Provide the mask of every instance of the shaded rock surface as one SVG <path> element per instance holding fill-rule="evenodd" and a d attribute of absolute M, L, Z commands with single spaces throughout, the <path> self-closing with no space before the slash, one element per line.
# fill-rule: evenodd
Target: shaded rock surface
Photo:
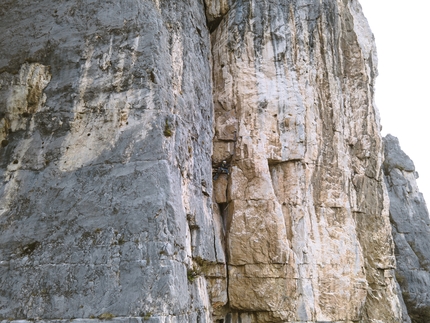
<path fill-rule="evenodd" d="M 252 0 L 203 0 L 39 1 L 4 0 L 0 9 L 0 117 L 0 320 L 97 322 L 104 319 L 116 322 L 339 322 L 386 323 L 408 322 L 394 272 L 396 265 L 389 217 L 388 196 L 382 173 L 383 153 L 378 113 L 373 103 L 377 61 L 373 37 L 357 0 Z M 393 156 L 393 163 L 407 172 L 414 166 Z M 212 178 L 225 159 L 229 169 Z"/>
<path fill-rule="evenodd" d="M 401 149 L 397 138 L 388 134 L 384 139 L 385 157 L 384 170 L 390 201 L 390 218 L 395 246 L 395 252 L 397 263 L 396 275 L 409 314 L 413 322 L 421 323 L 428 322 L 430 318 L 430 220 L 428 210 L 422 194 L 419 192 L 416 180 L 418 176 L 412 161 Z"/>
<path fill-rule="evenodd" d="M 6 1 L 0 5 L 0 102 L 1 128 L 0 173 L 2 184 L 0 190 L 0 318 L 5 319 L 53 319 L 130 317 L 157 317 L 158 321 L 211 322 L 205 279 L 200 275 L 192 278 L 194 256 L 210 262 L 224 261 L 223 254 L 216 254 L 216 239 L 211 209 L 212 182 L 211 177 L 212 121 L 213 117 L 211 83 L 210 45 L 203 3 L 192 1 L 23 1 Z"/>

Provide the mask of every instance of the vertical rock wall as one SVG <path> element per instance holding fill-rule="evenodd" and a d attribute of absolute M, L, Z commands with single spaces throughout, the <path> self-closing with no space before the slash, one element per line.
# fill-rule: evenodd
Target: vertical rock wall
<path fill-rule="evenodd" d="M 429 214 L 423 196 L 419 191 L 416 181 L 418 176 L 412 160 L 401 150 L 398 139 L 388 134 L 384 139 L 385 156 L 384 171 L 390 199 L 390 217 L 395 245 L 395 251 L 397 263 L 396 277 L 400 285 L 402 294 L 413 323 L 421 323 L 428 322 L 430 317 L 430 297 L 428 292 L 430 288 L 430 223 Z"/>
<path fill-rule="evenodd" d="M 233 1 L 225 17 L 211 35 L 214 69 L 215 134 L 213 163 L 218 166 L 223 159 L 230 164 L 231 176 L 214 182 L 215 192 L 225 192 L 223 196 L 216 195 L 220 212 L 224 218 L 228 267 L 228 309 L 238 321 L 263 322 L 332 322 L 337 321 L 384 322 L 401 322 L 401 311 L 394 278 L 395 261 L 388 217 L 388 200 L 381 170 L 383 158 L 378 116 L 373 103 L 373 89 L 376 60 L 373 38 L 357 1 L 255 1 Z"/>
<path fill-rule="evenodd" d="M 373 101 L 376 56 L 373 39 L 357 0 L 204 0 L 39 1 L 5 0 L 0 7 L 0 118 L 0 318 L 3 323 L 12 320 L 150 322 L 331 322 L 394 323 L 405 321 L 394 276 L 395 258 L 388 213 L 388 198 L 381 169 L 383 158 L 378 116 Z M 212 178 L 224 159 L 228 165 L 228 173 Z"/>
<path fill-rule="evenodd" d="M 118 318 L 129 321 L 129 317 L 156 318 L 160 321 L 211 322 L 205 278 L 193 275 L 193 256 L 216 263 L 215 239 L 211 208 L 211 188 L 212 106 L 210 56 L 210 45 L 203 4 L 197 1 L 98 1 L 5 1 L 0 5 L 0 118 L 0 177 L 0 319 L 50 320 L 80 318 Z"/>

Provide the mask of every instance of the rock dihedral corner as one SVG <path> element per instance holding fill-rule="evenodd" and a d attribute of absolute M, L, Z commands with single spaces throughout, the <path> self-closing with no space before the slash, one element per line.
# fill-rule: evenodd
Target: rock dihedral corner
<path fill-rule="evenodd" d="M 11 36 L 0 39 L 0 173 L 3 183 L 0 189 L 0 318 L 4 320 L 98 320 L 168 322 L 402 322 L 402 305 L 394 276 L 395 258 L 388 213 L 388 196 L 381 169 L 383 154 L 379 121 L 373 100 L 376 54 L 372 35 L 357 1 L 195 1 L 124 0 L 115 5 L 96 1 L 57 3 L 45 0 L 29 4 L 24 1 L 7 2 L 0 10 L 0 31 Z M 229 170 L 212 177 L 225 159 Z M 422 296 L 409 294 L 406 305 Z M 409 292 L 400 283 L 404 297 Z"/>

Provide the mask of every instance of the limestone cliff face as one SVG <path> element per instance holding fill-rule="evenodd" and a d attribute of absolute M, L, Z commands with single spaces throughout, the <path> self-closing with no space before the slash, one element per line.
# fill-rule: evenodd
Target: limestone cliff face
<path fill-rule="evenodd" d="M 13 1 L 1 2 L 0 85 L 1 138 L 0 239 L 0 318 L 5 319 L 52 319 L 128 317 L 157 317 L 160 321 L 207 322 L 211 320 L 205 278 L 198 276 L 191 284 L 187 277 L 193 268 L 192 257 L 199 257 L 211 262 L 223 261 L 216 253 L 216 242 L 211 207 L 212 96 L 209 34 L 202 3 L 185 1 Z"/>
<path fill-rule="evenodd" d="M 41 1 L 7 0 L 0 6 L 0 113 L 0 319 L 5 320 L 112 320 L 116 322 L 330 322 L 395 323 L 408 321 L 394 274 L 396 264 L 389 217 L 388 196 L 382 173 L 383 153 L 378 114 L 373 102 L 373 86 L 376 73 L 376 53 L 371 32 L 356 0 L 202 0 Z M 228 165 L 228 173 L 212 177 L 224 159 Z"/>
<path fill-rule="evenodd" d="M 225 185 L 226 198 L 218 201 L 226 226 L 225 230 L 228 265 L 229 308 L 233 311 L 248 312 L 239 316 L 256 322 L 313 321 L 368 321 L 399 322 L 401 318 L 399 302 L 395 291 L 393 246 L 388 218 L 388 201 L 381 170 L 383 155 L 378 119 L 373 102 L 373 85 L 375 74 L 375 50 L 372 35 L 356 1 L 236 1 L 211 36 L 213 57 L 215 121 L 214 164 L 226 159 L 231 165 L 231 175 L 227 183 L 217 181 L 214 186 Z"/>
<path fill-rule="evenodd" d="M 428 322 L 430 317 L 430 300 L 428 292 L 430 287 L 430 223 L 429 214 L 424 199 L 417 186 L 416 179 L 418 175 L 415 171 L 414 165 L 410 158 L 401 150 L 398 139 L 388 134 L 384 139 L 385 156 L 384 171 L 390 199 L 390 219 L 392 224 L 397 264 L 396 276 L 409 314 L 413 322 L 421 323 Z"/>

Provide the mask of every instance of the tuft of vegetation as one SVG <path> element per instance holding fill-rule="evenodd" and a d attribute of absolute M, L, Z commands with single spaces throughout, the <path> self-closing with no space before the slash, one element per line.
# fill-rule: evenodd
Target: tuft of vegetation
<path fill-rule="evenodd" d="M 146 321 L 150 319 L 152 315 L 152 313 L 150 312 L 148 312 L 143 315 L 143 319 Z"/>
<path fill-rule="evenodd" d="M 121 236 L 118 240 L 118 245 L 123 245 L 125 242 L 124 238 Z"/>
<path fill-rule="evenodd" d="M 189 282 L 192 283 L 193 283 L 196 278 L 197 278 L 198 274 L 198 272 L 197 272 L 193 269 L 187 269 L 187 277 Z"/>
<path fill-rule="evenodd" d="M 106 312 L 107 313 L 103 313 L 97 317 L 98 319 L 103 320 L 107 320 L 111 319 L 115 317 L 112 313 Z"/>
<path fill-rule="evenodd" d="M 173 133 L 167 120 L 166 118 L 165 123 L 164 131 L 163 132 L 164 136 L 168 137 L 172 136 Z"/>
<path fill-rule="evenodd" d="M 197 276 L 195 272 L 191 269 L 187 269 L 187 275 L 188 281 L 192 283 L 194 281 L 196 276 Z"/>

